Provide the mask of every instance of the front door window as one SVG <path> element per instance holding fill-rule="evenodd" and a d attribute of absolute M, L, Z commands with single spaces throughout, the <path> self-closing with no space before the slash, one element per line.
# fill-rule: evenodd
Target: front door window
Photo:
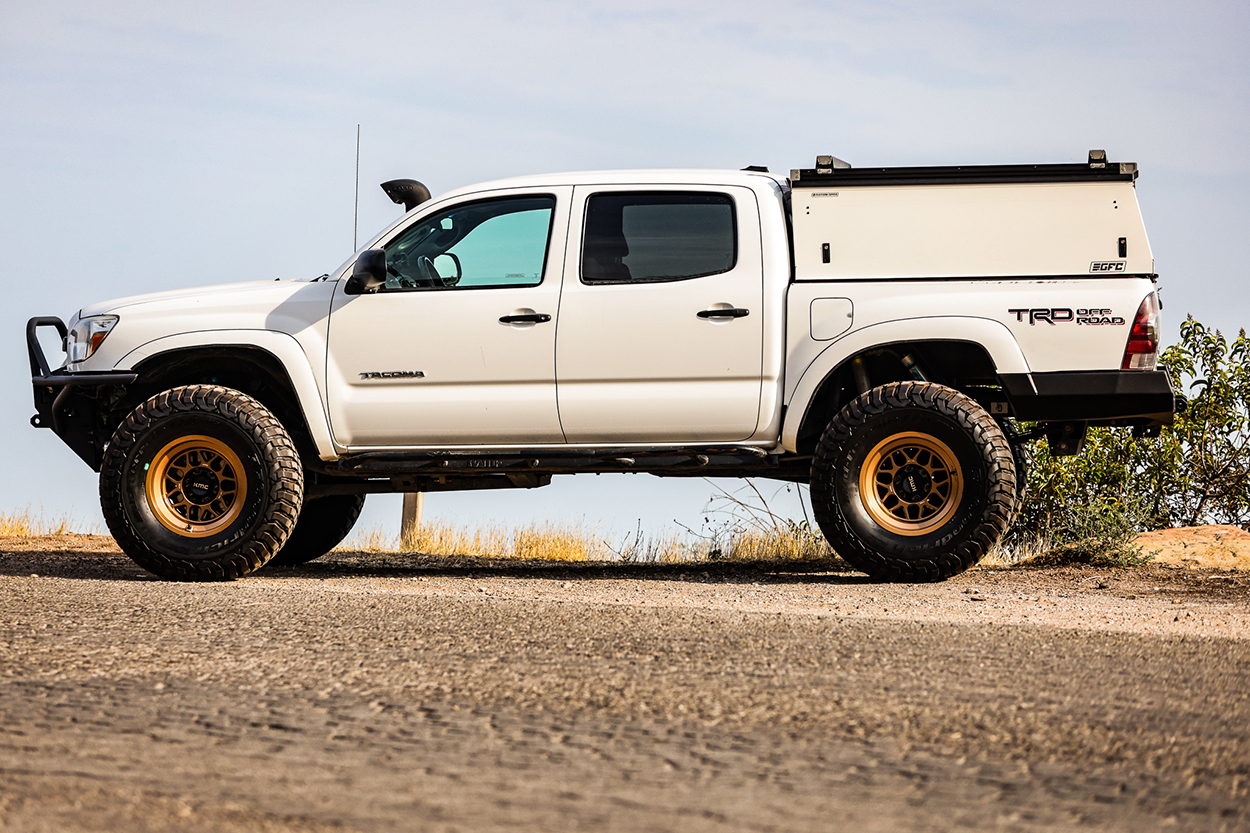
<path fill-rule="evenodd" d="M 542 282 L 555 204 L 554 197 L 531 197 L 488 200 L 459 205 L 421 220 L 386 246 L 388 278 L 383 291 L 434 289 L 466 289 L 533 286 Z"/>

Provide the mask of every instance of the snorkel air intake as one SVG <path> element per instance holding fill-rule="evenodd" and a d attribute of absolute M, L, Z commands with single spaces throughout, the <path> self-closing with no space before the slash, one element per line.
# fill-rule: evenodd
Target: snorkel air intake
<path fill-rule="evenodd" d="M 410 179 L 398 179 L 381 183 L 380 187 L 395 204 L 403 204 L 406 212 L 412 209 L 431 198 L 430 192 L 426 186 L 418 181 Z"/>

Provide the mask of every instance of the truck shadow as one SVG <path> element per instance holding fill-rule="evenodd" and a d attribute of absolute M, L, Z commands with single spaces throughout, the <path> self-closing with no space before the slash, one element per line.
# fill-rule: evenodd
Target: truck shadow
<path fill-rule="evenodd" d="M 387 553 L 336 552 L 295 568 L 268 565 L 242 581 L 260 580 L 299 582 L 378 578 L 399 579 L 444 578 L 482 579 L 490 577 L 563 581 L 633 580 L 637 581 L 754 584 L 813 584 L 863 585 L 878 583 L 838 559 L 806 562 L 785 561 L 656 563 L 592 561 L 514 560 L 388 552 Z M 10 540 L 0 550 L 0 576 L 19 578 L 59 578 L 90 581 L 160 581 L 111 547 L 85 546 L 26 547 Z"/>
<path fill-rule="evenodd" d="M 407 578 L 507 578 L 569 581 L 625 580 L 667 582 L 680 581 L 695 583 L 771 583 L 804 584 L 808 583 L 863 584 L 876 583 L 869 577 L 856 571 L 839 559 L 804 562 L 785 561 L 656 563 L 650 562 L 522 560 L 413 554 L 336 553 L 298 567 L 267 567 L 258 574 L 271 578 L 304 578 L 323 579 L 353 577 Z"/>

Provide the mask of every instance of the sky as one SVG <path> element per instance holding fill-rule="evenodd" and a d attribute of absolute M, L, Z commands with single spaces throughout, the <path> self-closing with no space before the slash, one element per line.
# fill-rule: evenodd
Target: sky
<path fill-rule="evenodd" d="M 1250 6 L 1242 2 L 841 2 L 385 3 L 73 3 L 0 1 L 0 252 L 7 298 L 0 312 L 0 420 L 9 451 L 0 489 L 0 512 L 29 508 L 102 530 L 94 474 L 49 431 L 34 429 L 23 325 L 31 315 L 69 316 L 86 304 L 141 292 L 242 280 L 310 277 L 331 270 L 399 214 L 376 184 L 399 176 L 420 179 L 434 192 L 511 175 L 612 168 L 769 166 L 774 172 L 810 166 L 817 154 L 832 153 L 858 166 L 1081 162 L 1091 147 L 1141 166 L 1137 189 L 1161 280 L 1168 340 L 1187 314 L 1231 334 L 1250 323 L 1250 138 Z M 623 475 L 566 477 L 541 490 L 429 495 L 426 516 L 471 526 L 576 520 L 612 536 L 701 526 L 710 496 L 741 485 Z M 361 525 L 391 530 L 398 526 L 399 498 L 374 495 Z M 765 491 L 779 513 L 803 518 L 795 495 Z M 361 134 L 358 232 L 353 234 L 357 124 Z"/>

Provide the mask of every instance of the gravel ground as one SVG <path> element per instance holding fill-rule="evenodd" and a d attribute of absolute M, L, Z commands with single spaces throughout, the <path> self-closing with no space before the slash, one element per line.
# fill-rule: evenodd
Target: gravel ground
<path fill-rule="evenodd" d="M 1079 567 L 975 571 L 938 585 L 883 585 L 825 566 L 529 564 L 350 553 L 224 585 L 154 582 L 100 537 L 63 536 L 34 540 L 0 539 L 0 831 L 743 830 L 1250 830 L 1250 573 L 1151 566 L 1125 571 Z"/>

